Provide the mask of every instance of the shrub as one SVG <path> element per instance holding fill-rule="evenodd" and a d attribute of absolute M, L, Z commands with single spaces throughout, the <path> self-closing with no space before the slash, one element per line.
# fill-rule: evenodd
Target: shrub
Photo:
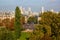
<path fill-rule="evenodd" d="M 11 31 L 10 31 L 5 28 L 0 28 L 0 40 L 14 40 L 14 38 Z"/>

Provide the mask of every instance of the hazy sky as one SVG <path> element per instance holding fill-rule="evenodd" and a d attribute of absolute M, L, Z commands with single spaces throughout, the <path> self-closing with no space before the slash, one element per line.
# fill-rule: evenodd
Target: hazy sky
<path fill-rule="evenodd" d="M 0 0 L 0 10 L 14 10 L 16 6 L 20 6 L 19 7 L 21 6 L 27 9 L 29 7 L 31 7 L 33 11 L 40 11 L 42 6 L 46 9 L 44 10 L 48 10 L 53 9 L 56 11 L 60 11 L 60 0 Z"/>

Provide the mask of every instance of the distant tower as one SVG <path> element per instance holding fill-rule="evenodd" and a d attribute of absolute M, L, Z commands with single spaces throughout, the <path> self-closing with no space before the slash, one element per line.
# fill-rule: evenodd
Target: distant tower
<path fill-rule="evenodd" d="M 29 6 L 28 11 L 32 12 L 31 11 L 31 8 Z"/>
<path fill-rule="evenodd" d="M 20 7 L 21 13 L 22 14 L 23 14 L 23 10 L 22 6 Z"/>
<path fill-rule="evenodd" d="M 26 11 L 24 7 L 22 10 L 24 15 Z"/>
<path fill-rule="evenodd" d="M 28 9 L 29 16 L 32 16 L 32 11 L 30 7 Z"/>
<path fill-rule="evenodd" d="M 44 7 L 42 7 L 42 13 L 44 13 Z"/>

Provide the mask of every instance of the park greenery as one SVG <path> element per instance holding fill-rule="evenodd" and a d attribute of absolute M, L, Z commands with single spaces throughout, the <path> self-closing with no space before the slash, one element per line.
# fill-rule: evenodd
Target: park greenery
<path fill-rule="evenodd" d="M 21 17 L 21 12 L 19 8 L 20 7 L 16 7 L 15 12 L 15 18 L 14 27 L 16 38 L 19 38 L 21 34 L 20 35 L 21 31 L 21 28 L 22 26 L 20 21 Z"/>
<path fill-rule="evenodd" d="M 40 25 L 36 26 L 36 28 L 33 32 L 31 37 L 30 40 L 60 40 L 60 13 L 57 14 L 57 13 L 49 11 L 46 12 L 42 13 L 44 14 L 41 14 L 40 18 L 41 16 L 41 21 L 40 19 L 39 24 Z"/>
<path fill-rule="evenodd" d="M 34 16 L 30 17 L 29 17 L 27 22 L 30 23 L 32 23 L 37 24 L 37 20 L 38 21 L 36 17 Z"/>
<path fill-rule="evenodd" d="M 41 17 L 41 20 L 38 21 L 38 20 L 39 19 L 34 16 L 28 18 L 27 22 L 28 24 L 33 23 L 34 23 L 34 28 L 33 32 L 22 32 L 23 30 L 22 31 L 23 27 L 23 24 L 25 24 L 25 19 L 23 15 L 22 16 L 21 11 L 18 6 L 17 8 L 16 6 L 15 13 L 15 18 L 12 18 L 11 20 L 8 18 L 7 18 L 3 20 L 0 19 L 0 40 L 60 40 L 60 12 L 58 13 L 49 11 L 43 12 L 45 13 L 40 13 L 39 17 Z"/>

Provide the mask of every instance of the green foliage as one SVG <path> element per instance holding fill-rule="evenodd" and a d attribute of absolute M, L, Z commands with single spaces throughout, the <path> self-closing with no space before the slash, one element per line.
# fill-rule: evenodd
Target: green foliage
<path fill-rule="evenodd" d="M 0 28 L 0 40 L 14 40 L 14 38 L 11 31 L 10 31 L 5 28 Z"/>
<path fill-rule="evenodd" d="M 60 40 L 60 14 L 58 14 L 54 12 L 50 12 L 50 11 L 45 12 L 43 14 L 42 13 L 40 17 L 41 17 L 41 20 L 39 21 L 39 25 L 38 26 L 35 25 L 36 27 L 31 36 L 31 35 L 30 40 Z M 44 34 L 42 35 L 42 34 Z M 43 36 L 41 37 L 41 36 Z"/>
<path fill-rule="evenodd" d="M 56 40 L 56 37 L 54 36 L 51 37 L 53 38 L 51 39 Z"/>
<path fill-rule="evenodd" d="M 21 29 L 22 26 L 20 20 L 21 16 L 21 12 L 19 8 L 20 7 L 16 7 L 15 12 L 15 21 L 14 25 L 16 38 L 19 38 L 20 37 Z"/>
<path fill-rule="evenodd" d="M 30 37 L 31 33 L 29 32 L 21 32 L 21 35 L 20 40 L 25 40 Z"/>
<path fill-rule="evenodd" d="M 28 23 L 32 23 L 32 22 L 36 24 L 37 22 L 37 18 L 33 16 L 34 17 L 29 17 L 28 19 Z"/>
<path fill-rule="evenodd" d="M 44 12 L 41 16 L 42 19 L 40 20 L 40 24 L 48 25 L 50 28 L 51 26 L 51 33 L 52 31 L 51 35 L 54 35 L 56 38 L 56 40 L 58 40 L 57 36 L 58 38 L 60 27 L 59 28 L 60 24 L 60 15 L 56 13 L 48 11 L 46 12 Z M 48 26 L 46 26 L 46 27 L 47 27 Z"/>
<path fill-rule="evenodd" d="M 35 29 L 32 34 L 30 38 L 30 40 L 38 40 L 36 39 L 41 40 L 45 35 L 46 34 L 48 35 L 45 37 L 49 37 L 51 34 L 51 30 L 50 26 L 42 24 L 37 24 L 36 26 L 35 24 Z"/>
<path fill-rule="evenodd" d="M 35 25 L 35 29 L 31 35 L 30 39 L 28 40 L 40 40 L 44 35 L 43 31 L 42 30 L 42 26 L 44 25 Z"/>
<path fill-rule="evenodd" d="M 46 34 L 44 34 L 43 38 L 40 39 L 42 40 L 52 40 L 52 38 Z"/>

